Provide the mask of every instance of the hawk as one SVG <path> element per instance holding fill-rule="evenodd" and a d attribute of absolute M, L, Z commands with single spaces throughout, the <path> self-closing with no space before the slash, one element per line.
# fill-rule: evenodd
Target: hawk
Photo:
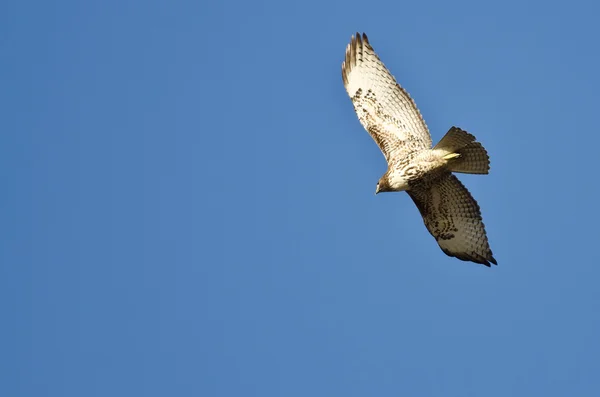
<path fill-rule="evenodd" d="M 342 64 L 342 76 L 345 89 L 350 97 L 359 120 L 380 148 L 388 164 L 388 169 L 378 182 L 375 194 L 385 192 L 406 191 L 416 205 L 430 234 L 434 237 L 444 253 L 464 261 L 470 261 L 488 266 L 497 263 L 490 248 L 478 203 L 453 173 L 488 174 L 490 166 L 488 153 L 472 134 L 453 126 L 433 149 L 432 142 L 428 128 L 415 103 L 408 93 L 398 83 L 379 58 L 370 44 L 366 34 L 357 33 L 346 48 L 345 59 Z"/>

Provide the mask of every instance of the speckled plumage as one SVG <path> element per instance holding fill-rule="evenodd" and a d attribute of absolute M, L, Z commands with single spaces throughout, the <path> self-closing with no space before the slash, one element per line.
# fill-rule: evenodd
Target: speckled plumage
<path fill-rule="evenodd" d="M 388 169 L 379 181 L 376 192 L 397 191 L 405 190 L 415 203 L 421 214 L 428 230 L 436 240 L 444 253 L 462 260 L 471 261 L 489 266 L 497 263 L 490 248 L 478 203 L 452 172 L 487 174 L 489 169 L 489 157 L 481 144 L 475 141 L 475 136 L 453 126 L 433 149 L 429 130 L 415 103 L 409 95 L 396 81 L 371 47 L 366 35 L 356 33 L 347 47 L 342 69 L 342 74 L 344 85 L 351 99 L 360 122 L 379 146 L 388 164 Z"/>

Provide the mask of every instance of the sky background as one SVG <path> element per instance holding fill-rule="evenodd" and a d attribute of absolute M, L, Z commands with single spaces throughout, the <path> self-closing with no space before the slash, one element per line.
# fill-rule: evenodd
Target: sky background
<path fill-rule="evenodd" d="M 97 396 L 302 396 L 600 396 L 599 188 L 598 175 L 600 64 L 598 2 L 360 1 L 126 1 L 80 2 L 8 1 L 0 5 L 0 253 L 0 396 Z M 343 87 L 340 70 L 347 42 L 355 31 L 366 32 L 377 53 L 418 103 L 436 143 L 453 124 L 473 133 L 489 151 L 492 166 L 490 176 L 459 176 L 480 203 L 497 267 L 488 268 L 445 256 L 427 231 L 414 204 L 405 193 L 374 195 L 376 182 L 386 169 L 384 157 L 359 123 Z"/>

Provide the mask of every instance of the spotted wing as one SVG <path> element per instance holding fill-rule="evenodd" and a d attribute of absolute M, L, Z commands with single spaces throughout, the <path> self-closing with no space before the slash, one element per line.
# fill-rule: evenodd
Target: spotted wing
<path fill-rule="evenodd" d="M 415 103 L 406 91 L 399 85 L 371 47 L 366 34 L 357 34 L 351 40 L 346 50 L 345 59 L 342 65 L 342 75 L 345 88 L 353 103 L 354 108 L 361 123 L 378 145 L 388 161 L 393 156 L 402 156 L 413 151 L 425 148 L 431 148 L 431 137 L 425 122 L 420 113 Z"/>
<path fill-rule="evenodd" d="M 436 240 L 444 253 L 462 260 L 483 264 L 489 267 L 490 263 L 497 264 L 489 245 L 479 206 L 476 201 L 456 176 L 449 173 L 440 180 L 428 187 L 424 186 L 418 186 L 407 191 L 417 206 L 429 231 Z"/>

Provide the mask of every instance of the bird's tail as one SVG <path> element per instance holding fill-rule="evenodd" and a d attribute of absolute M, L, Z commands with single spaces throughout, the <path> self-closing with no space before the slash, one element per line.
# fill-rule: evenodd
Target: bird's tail
<path fill-rule="evenodd" d="M 489 156 L 484 148 L 476 139 L 473 135 L 457 127 L 452 127 L 447 133 L 433 149 L 442 151 L 447 154 L 443 156 L 448 162 L 448 170 L 455 172 L 473 174 L 488 174 L 490 167 Z"/>

